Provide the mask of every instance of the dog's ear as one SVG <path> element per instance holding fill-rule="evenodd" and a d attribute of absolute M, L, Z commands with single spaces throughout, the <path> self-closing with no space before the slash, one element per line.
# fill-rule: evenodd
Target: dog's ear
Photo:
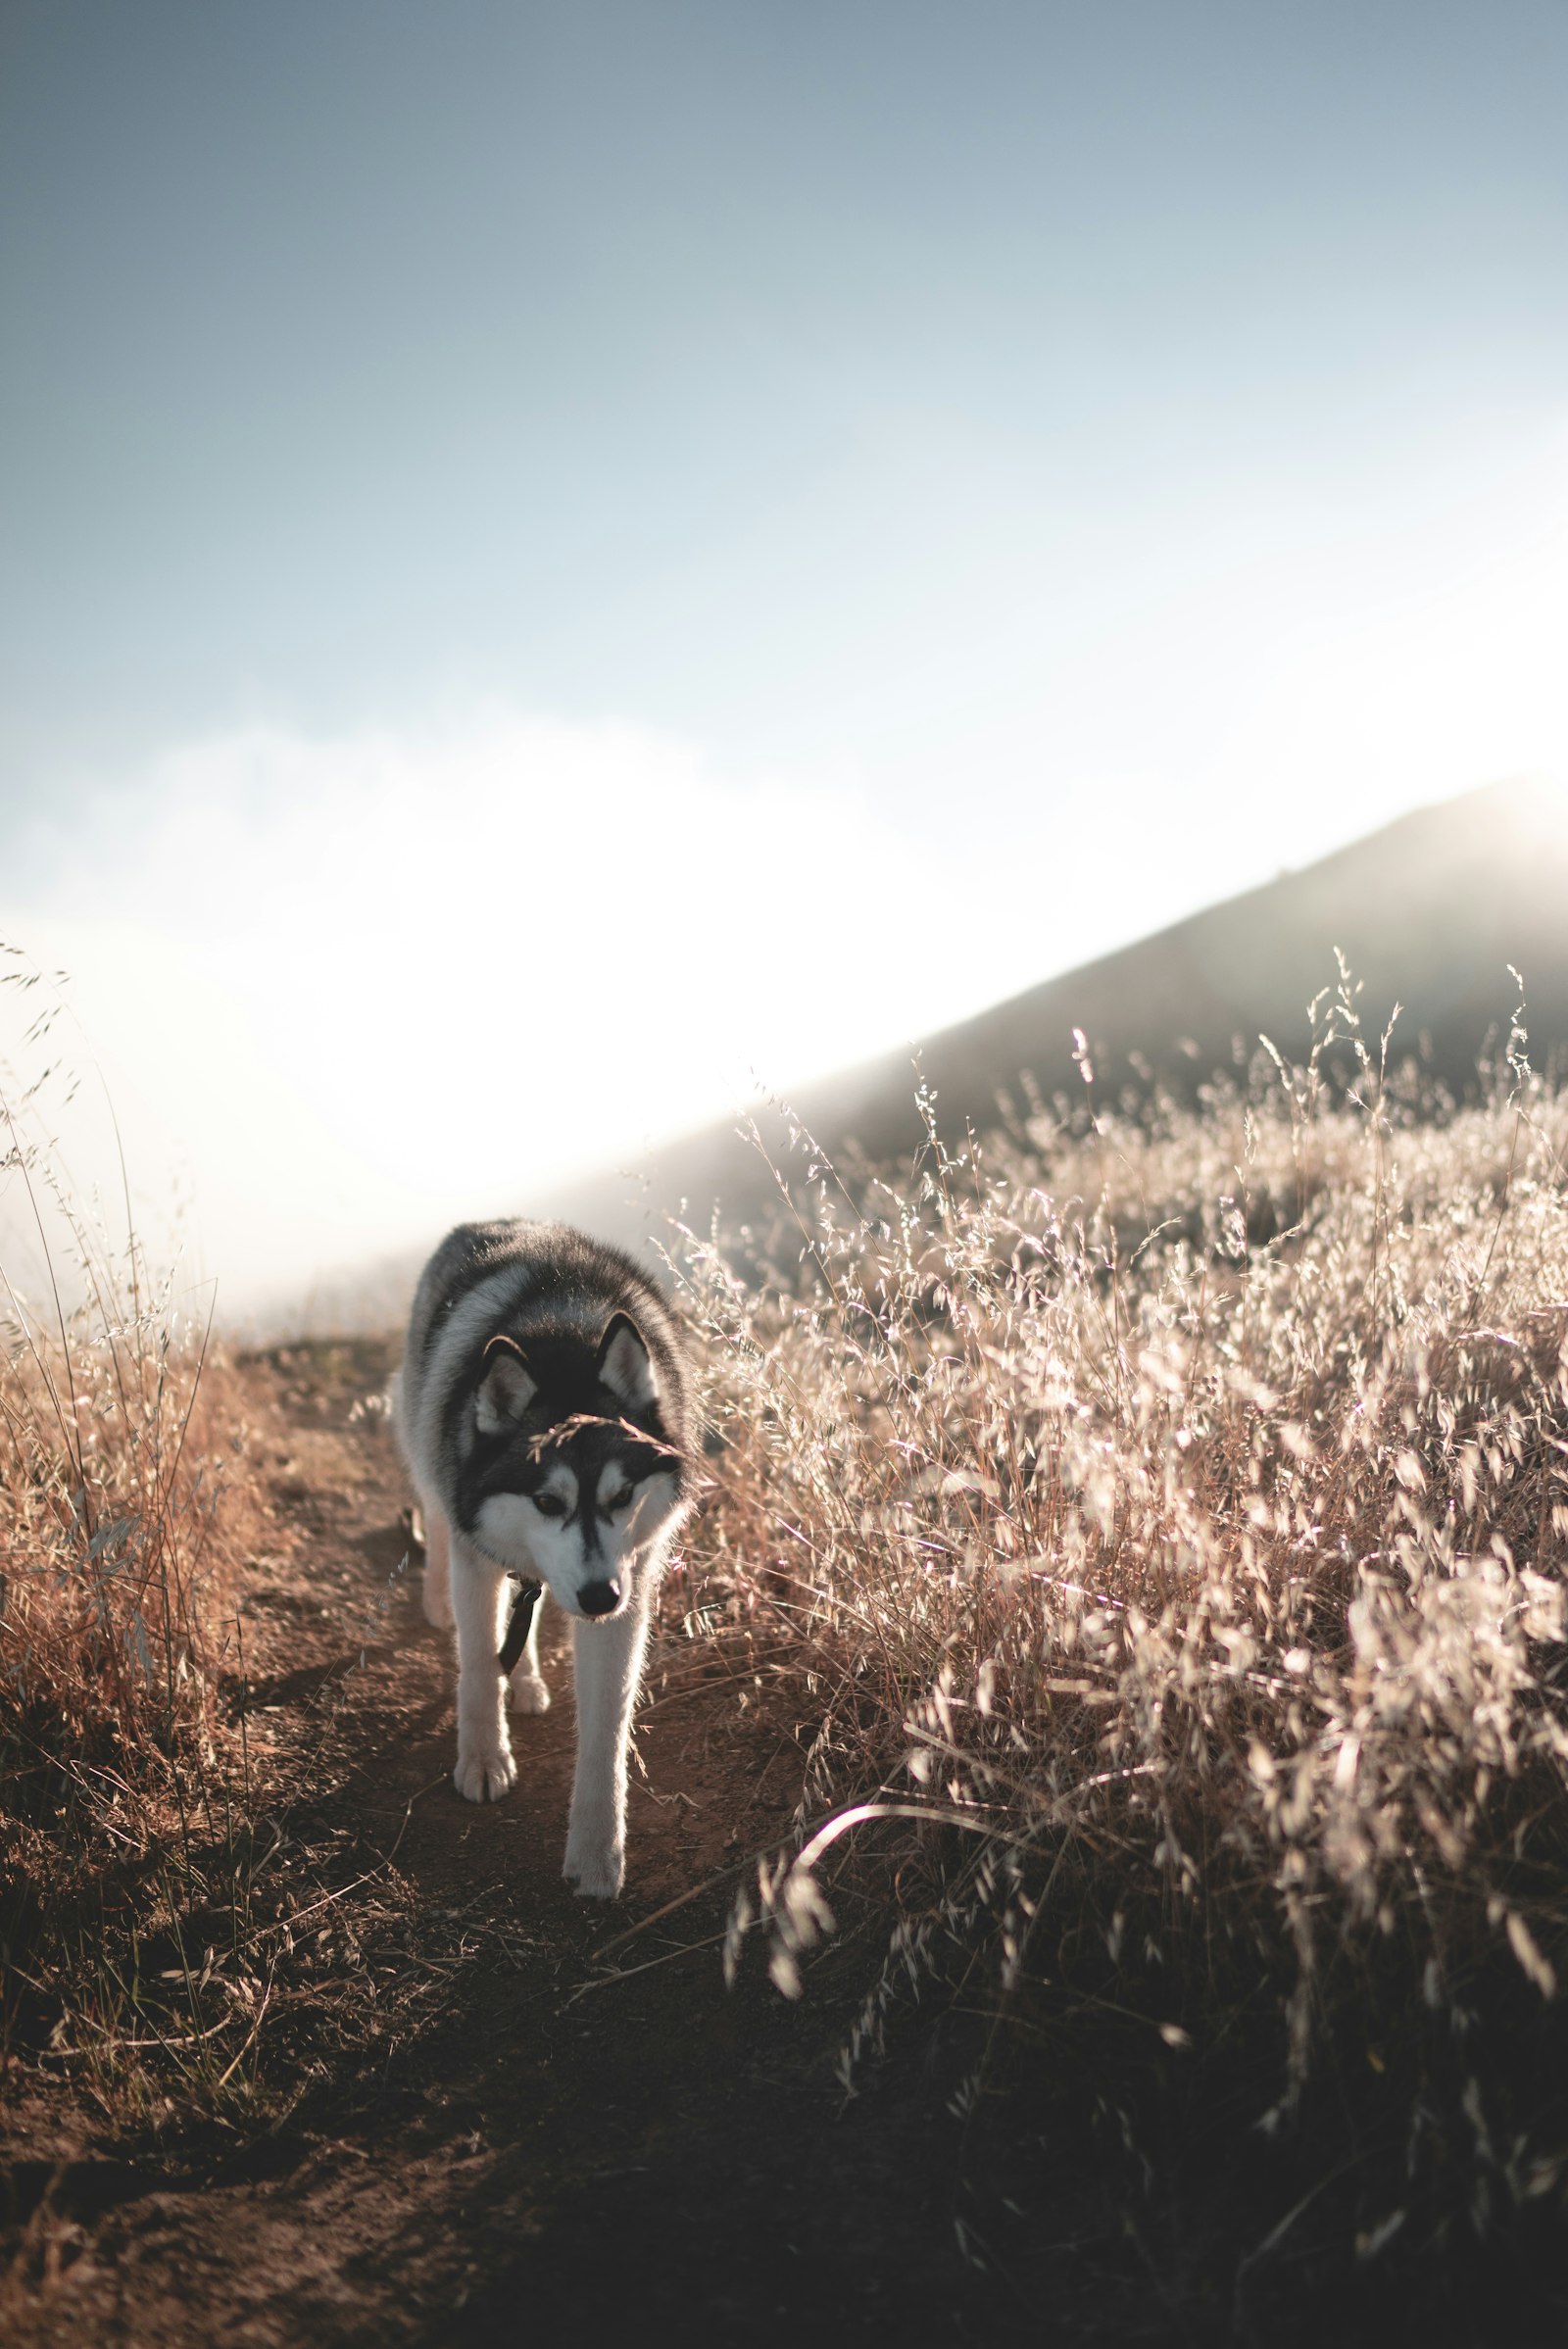
<path fill-rule="evenodd" d="M 599 1379 L 621 1403 L 629 1408 L 645 1407 L 656 1399 L 660 1389 L 649 1351 L 641 1333 L 627 1314 L 617 1312 L 612 1319 L 601 1342 L 597 1369 Z"/>
<path fill-rule="evenodd" d="M 477 1425 L 481 1434 L 495 1435 L 521 1418 L 538 1389 L 520 1349 L 512 1339 L 500 1333 L 491 1340 L 485 1350 L 485 1372 L 475 1395 Z"/>

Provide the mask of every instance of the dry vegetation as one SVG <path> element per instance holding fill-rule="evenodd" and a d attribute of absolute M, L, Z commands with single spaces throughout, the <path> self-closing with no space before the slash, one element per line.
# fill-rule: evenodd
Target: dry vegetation
<path fill-rule="evenodd" d="M 186 1950 L 181 1928 L 196 1914 L 240 1917 L 249 1829 L 235 1806 L 246 1779 L 243 1739 L 219 1714 L 220 1664 L 240 1636 L 229 1590 L 234 1565 L 261 1508 L 240 1465 L 242 1403 L 234 1374 L 176 1306 L 170 1280 L 152 1277 L 132 1230 L 116 1243 L 69 1190 L 37 1111 L 53 1068 L 24 1093 L 11 1080 L 0 1095 L 0 1176 L 13 1230 L 32 1235 L 43 1277 L 31 1296 L 0 1265 L 0 2065 L 19 2041 L 45 2042 L 57 2072 L 90 2087 L 102 2104 L 146 2101 L 143 2052 L 186 2053 L 179 2069 L 194 2079 L 212 2067 L 187 2060 L 208 2036 L 198 1986 L 204 1950 Z M 161 1982 L 140 1981 L 142 1948 L 172 1960 Z"/>
<path fill-rule="evenodd" d="M 956 2109 L 972 2118 L 1009 2085 L 1173 2227 L 1184 2224 L 1183 2162 L 1240 2177 L 1259 2140 L 1291 2149 L 1302 2194 L 1264 2248 L 1330 2210 L 1363 2264 L 1560 2223 L 1565 2158 L 1558 1985 L 1568 1955 L 1564 1557 L 1568 1540 L 1568 1111 L 1529 1073 L 1522 1029 L 1487 1103 L 1460 1109 L 1387 1084 L 1346 984 L 1334 1008 L 1356 1082 L 1336 1092 L 1312 1066 L 1131 1119 L 1084 1101 L 985 1149 L 930 1147 L 906 1177 L 842 1180 L 809 1150 L 771 1234 L 684 1236 L 676 1274 L 704 1346 L 713 1482 L 672 1607 L 688 1632 L 728 1643 L 808 1747 L 795 1845 L 768 1860 L 730 1917 L 730 1971 L 762 1947 L 779 1989 L 800 1993 L 834 1904 L 877 1921 L 865 2003 L 842 2055 L 846 2087 L 912 2006 L 982 2013 L 986 2030 Z M 111 2070 L 151 2042 L 207 2094 L 265 2061 L 245 2014 L 211 2017 L 180 1919 L 241 1914 L 248 1884 L 242 1742 L 215 1714 L 216 1667 L 234 1627 L 224 1576 L 256 1498 L 223 1471 L 239 1407 L 128 1255 L 117 1267 L 76 1227 L 77 1309 L 13 1307 L 0 1365 L 0 1768 L 7 2033 L 49 2012 L 57 2049 Z M 92 1932 L 92 1884 L 122 1856 L 138 1886 L 130 1940 Z M 158 2013 L 112 1953 L 156 1931 L 173 1953 Z M 9 1180 L 37 1184 L 43 1168 L 14 1134 Z"/>
<path fill-rule="evenodd" d="M 1419 2217 L 1421 2239 L 1560 2200 L 1568 2123 L 1552 2078 L 1562 2054 L 1553 2002 L 1568 1951 L 1564 1560 L 1568 1526 L 1568 1117 L 1531 1077 L 1517 1024 L 1505 1085 L 1483 1108 L 1395 1099 L 1345 984 L 1334 1009 L 1356 1082 L 1330 1106 L 1314 1064 L 1197 1110 L 1037 1120 L 1032 1144 L 930 1150 L 910 1182 L 842 1184 L 818 1163 L 760 1265 L 714 1242 L 688 1248 L 690 1297 L 708 1334 L 711 1415 L 724 1440 L 702 1533 L 713 1615 L 742 1619 L 815 1728 L 795 1854 L 780 1854 L 733 1915 L 730 1964 L 760 1921 L 777 1983 L 792 1993 L 828 1914 L 821 1879 L 852 1842 L 883 1853 L 891 1942 L 845 2058 L 846 2080 L 899 2004 L 943 1982 L 998 2017 L 968 2099 L 1027 2071 L 1032 2045 L 1056 2096 L 1077 2069 L 1088 2113 L 1152 2172 L 1174 2098 L 1194 2130 L 1208 2100 L 1244 2165 L 1256 2127 L 1299 2144 L 1304 2191 L 1347 2172 L 1363 2260 Z"/>

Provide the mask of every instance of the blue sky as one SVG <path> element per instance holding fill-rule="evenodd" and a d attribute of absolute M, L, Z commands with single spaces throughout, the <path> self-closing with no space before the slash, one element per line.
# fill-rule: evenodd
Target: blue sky
<path fill-rule="evenodd" d="M 49 950 L 119 920 L 201 964 L 286 1090 L 318 1050 L 325 1099 L 352 1045 L 330 1010 L 315 1045 L 271 1018 L 261 973 L 221 955 L 236 901 L 285 931 L 340 885 L 362 965 L 423 922 L 435 948 L 419 1001 L 449 1013 L 474 980 L 471 920 L 421 904 L 432 857 L 462 895 L 441 809 L 473 830 L 473 869 L 512 874 L 564 1003 L 600 1002 L 577 929 L 650 929 L 636 958 L 659 972 L 658 907 L 678 905 L 699 819 L 707 919 L 777 854 L 766 953 L 734 958 L 735 1031 L 709 1037 L 681 980 L 689 1057 L 613 1126 L 587 1113 L 550 1146 L 497 1130 L 483 1164 L 489 1194 L 719 1106 L 750 1023 L 772 1079 L 896 1040 L 1327 849 L 1416 802 L 1525 768 L 1563 771 L 1559 610 L 1568 579 L 1568 12 L 1559 5 L 514 5 L 8 2 L 0 18 L 0 921 Z M 584 812 L 601 891 L 524 881 L 556 802 L 594 775 Z M 377 745 L 393 818 L 316 822 L 321 792 L 345 807 Z M 800 983 L 862 920 L 883 938 L 849 954 L 839 1002 Z M 149 1052 L 125 1080 L 176 1106 L 182 1083 Z M 378 831 L 379 917 L 354 880 L 367 827 Z M 189 857 L 191 803 L 226 811 Z M 495 783 L 495 746 L 526 744 L 510 787 Z"/>

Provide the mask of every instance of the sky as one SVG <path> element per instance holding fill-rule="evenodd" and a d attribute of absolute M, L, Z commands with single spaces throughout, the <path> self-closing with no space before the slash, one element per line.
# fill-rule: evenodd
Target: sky
<path fill-rule="evenodd" d="M 920 5 L 358 0 L 0 1 L 0 936 L 71 977 L 79 1052 L 103 1066 L 147 1216 L 177 1196 L 188 1261 L 235 1306 L 616 1163 L 745 1097 L 891 1047 L 1339 845 L 1415 805 L 1517 773 L 1568 774 L 1560 646 L 1568 580 L 1568 11 L 1557 0 Z M 72 1136 L 90 1185 L 105 1144 Z M 27 1058 L 0 1009 L 0 1057 Z"/>

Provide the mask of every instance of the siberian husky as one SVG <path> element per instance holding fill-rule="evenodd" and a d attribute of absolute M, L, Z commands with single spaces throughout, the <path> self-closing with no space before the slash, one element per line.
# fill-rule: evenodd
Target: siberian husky
<path fill-rule="evenodd" d="M 689 1377 L 679 1329 L 657 1286 L 624 1254 L 559 1224 L 510 1221 L 457 1227 L 431 1257 L 416 1290 L 396 1403 L 397 1432 L 424 1512 L 424 1612 L 433 1624 L 456 1625 L 459 1668 L 456 1787 L 471 1801 L 498 1800 L 517 1779 L 506 1715 L 507 1685 L 515 1711 L 542 1712 L 551 1700 L 539 1668 L 537 1610 L 520 1639 L 522 1612 L 543 1586 L 572 1620 L 578 1729 L 564 1875 L 583 1894 L 613 1898 L 623 1880 L 626 1773 L 630 1727 L 659 1574 L 692 1500 Z"/>

